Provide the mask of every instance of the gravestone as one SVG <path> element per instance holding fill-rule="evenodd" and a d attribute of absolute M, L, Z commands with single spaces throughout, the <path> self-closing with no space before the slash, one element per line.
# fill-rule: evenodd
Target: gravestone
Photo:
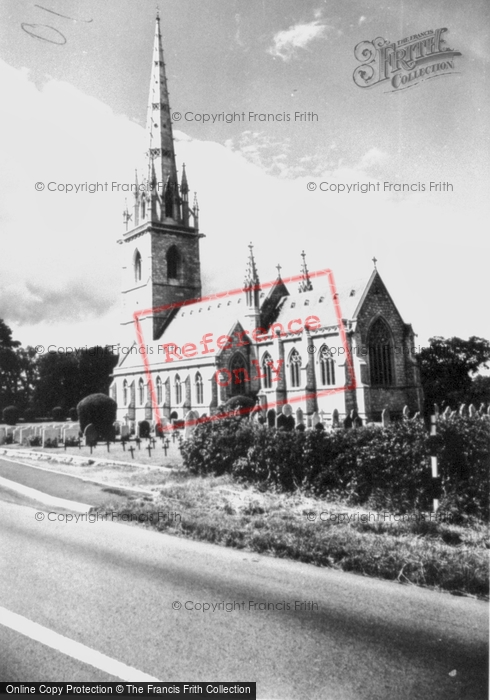
<path fill-rule="evenodd" d="M 185 419 L 185 428 L 184 435 L 185 439 L 190 438 L 195 430 L 197 425 L 195 421 L 197 421 L 199 417 L 198 411 L 191 410 L 186 414 Z"/>
<path fill-rule="evenodd" d="M 475 406 L 473 405 L 475 404 L 470 404 L 468 411 L 469 413 L 469 417 L 473 418 L 477 415 L 477 411 Z"/>
<path fill-rule="evenodd" d="M 155 425 L 155 434 L 157 437 L 161 437 L 169 434 L 169 431 L 166 429 L 169 424 L 169 421 L 167 417 L 163 416 L 161 416 L 160 421 L 160 428 L 156 422 Z"/>
<path fill-rule="evenodd" d="M 0 445 L 3 444 L 4 444 L 6 437 L 6 431 L 5 427 L 1 426 L 0 429 Z"/>
<path fill-rule="evenodd" d="M 343 422 L 343 428 L 347 430 L 352 428 L 353 424 L 352 417 L 351 419 L 350 411 L 346 416 Z"/>
<path fill-rule="evenodd" d="M 351 417 L 353 421 L 353 427 L 356 428 L 362 427 L 363 423 L 363 422 L 356 410 L 351 413 Z"/>
<path fill-rule="evenodd" d="M 72 424 L 65 427 L 62 432 L 62 440 L 64 441 L 72 439 L 78 439 L 79 435 L 79 428 L 78 424 L 74 425 Z"/>
<path fill-rule="evenodd" d="M 87 425 L 84 431 L 85 445 L 91 447 L 93 447 L 97 445 L 98 436 L 98 432 L 94 425 L 90 423 L 91 424 Z"/>
<path fill-rule="evenodd" d="M 444 420 L 448 420 L 449 419 L 451 414 L 451 410 L 449 406 L 447 406 L 442 415 Z"/>
<path fill-rule="evenodd" d="M 410 413 L 409 409 L 407 405 L 405 405 L 403 409 L 402 415 L 404 420 L 409 420 L 410 418 Z"/>
<path fill-rule="evenodd" d="M 465 404 L 464 403 L 460 405 L 459 412 L 460 417 L 465 417 L 467 414 L 467 408 Z"/>
<path fill-rule="evenodd" d="M 28 427 L 23 427 L 20 431 L 19 442 L 21 445 L 28 444 L 28 440 L 34 433 L 34 428 L 30 426 Z"/>
<path fill-rule="evenodd" d="M 388 427 L 390 423 L 390 412 L 388 408 L 384 408 L 382 412 L 381 418 L 382 426 L 384 427 Z"/>
<path fill-rule="evenodd" d="M 149 438 L 150 434 L 150 424 L 147 420 L 143 420 L 138 423 L 138 437 L 143 438 Z"/>
<path fill-rule="evenodd" d="M 120 435 L 121 439 L 125 439 L 129 438 L 130 433 L 130 429 L 128 425 L 122 424 L 121 427 L 120 431 Z"/>
<path fill-rule="evenodd" d="M 296 411 L 296 424 L 298 425 L 300 425 L 304 424 L 304 416 L 303 412 L 301 408 L 298 408 Z"/>
<path fill-rule="evenodd" d="M 22 429 L 21 427 L 18 427 L 14 429 L 13 434 L 13 442 L 16 443 L 20 443 L 20 437 Z"/>
<path fill-rule="evenodd" d="M 334 409 L 332 413 L 332 427 L 334 428 L 338 428 L 340 423 L 339 418 L 339 411 L 336 409 Z"/>
<path fill-rule="evenodd" d="M 59 440 L 60 438 L 59 430 L 55 428 L 44 428 L 41 433 L 42 437 L 42 447 L 46 447 L 48 440 L 52 443 L 55 440 Z"/>
<path fill-rule="evenodd" d="M 314 412 L 312 415 L 311 422 L 312 427 L 315 428 L 318 423 L 321 423 L 321 419 L 319 414 L 318 412 Z"/>

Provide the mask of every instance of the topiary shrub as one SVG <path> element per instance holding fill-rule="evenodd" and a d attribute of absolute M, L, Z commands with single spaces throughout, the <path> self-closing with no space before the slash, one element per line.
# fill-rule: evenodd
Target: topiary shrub
<path fill-rule="evenodd" d="M 69 409 L 68 414 L 70 421 L 74 422 L 78 421 L 78 413 L 76 408 L 74 407 L 73 407 Z"/>
<path fill-rule="evenodd" d="M 103 441 L 114 440 L 115 436 L 114 423 L 117 413 L 117 403 L 106 394 L 96 393 L 88 396 L 81 400 L 77 406 L 78 417 L 80 422 L 80 428 L 83 433 L 88 424 L 93 424 L 97 430 L 99 435 L 99 439 Z"/>
<path fill-rule="evenodd" d="M 57 422 L 63 421 L 65 418 L 64 410 L 59 406 L 57 406 L 52 409 L 52 419 Z"/>
<path fill-rule="evenodd" d="M 3 422 L 9 425 L 16 425 L 19 420 L 20 413 L 17 407 L 13 406 L 9 406 L 4 408 L 2 414 Z"/>
<path fill-rule="evenodd" d="M 24 412 L 23 416 L 24 418 L 25 423 L 31 423 L 35 421 L 36 417 L 36 413 L 34 409 L 32 408 L 27 408 Z"/>

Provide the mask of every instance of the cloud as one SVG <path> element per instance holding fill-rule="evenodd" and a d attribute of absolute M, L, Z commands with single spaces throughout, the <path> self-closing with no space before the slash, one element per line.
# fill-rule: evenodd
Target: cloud
<path fill-rule="evenodd" d="M 267 51 L 274 57 L 278 57 L 285 61 L 289 61 L 295 57 L 300 49 L 304 49 L 313 41 L 325 37 L 325 35 L 334 29 L 317 18 L 313 21 L 308 23 L 297 24 L 275 34 L 273 38 L 273 44 Z"/>
<path fill-rule="evenodd" d="M 441 238 L 426 233 L 465 231 L 468 247 L 483 235 L 481 210 L 458 210 L 445 198 L 424 194 L 388 195 L 383 192 L 384 169 L 390 166 L 390 155 L 369 144 L 354 162 L 347 164 L 345 154 L 332 148 L 332 163 L 321 154 L 311 160 L 289 158 L 288 142 L 253 130 L 226 144 L 194 139 L 179 131 L 174 132 L 178 163 L 186 162 L 191 191 L 197 190 L 201 209 L 201 264 L 204 294 L 237 287 L 242 283 L 250 240 L 254 240 L 261 281 L 274 280 L 276 262 L 281 262 L 285 276 L 299 273 L 303 246 L 307 252 L 310 269 L 332 267 L 340 284 L 371 272 L 373 254 L 403 317 L 424 337 L 431 335 L 487 335 L 474 321 L 475 315 L 453 314 L 461 303 L 460 288 L 469 287 L 475 300 L 484 298 L 486 254 L 474 245 L 471 267 L 461 267 L 460 239 L 448 236 L 444 249 L 445 263 L 440 266 Z M 114 343 L 123 337 L 120 327 L 120 258 L 124 193 L 111 191 L 111 182 L 132 183 L 135 165 L 144 164 L 145 130 L 67 83 L 51 80 L 38 89 L 30 80 L 27 72 L 14 69 L 0 61 L 3 103 L 0 125 L 0 151 L 2 155 L 0 221 L 0 317 L 13 326 L 15 336 L 24 344 L 84 345 Z M 38 181 L 60 183 L 109 182 L 108 192 L 69 194 L 62 191 L 36 191 L 34 185 Z M 319 187 L 322 182 L 330 184 L 380 182 L 379 192 L 340 194 Z M 413 293 L 411 269 L 416 271 L 417 294 Z M 430 318 L 421 300 L 431 297 Z M 317 191 L 308 191 L 307 183 L 316 182 Z"/>

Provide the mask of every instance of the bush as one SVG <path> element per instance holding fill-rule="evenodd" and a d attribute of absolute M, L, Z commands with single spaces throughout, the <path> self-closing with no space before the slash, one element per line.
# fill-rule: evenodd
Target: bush
<path fill-rule="evenodd" d="M 68 414 L 70 421 L 74 422 L 78 421 L 78 413 L 76 408 L 74 407 L 73 407 L 69 409 Z"/>
<path fill-rule="evenodd" d="M 77 410 L 80 423 L 80 430 L 84 433 L 86 426 L 92 423 L 97 430 L 99 439 L 103 441 L 114 440 L 114 422 L 116 418 L 117 410 L 117 403 L 107 395 L 99 393 L 86 396 L 77 406 Z"/>
<path fill-rule="evenodd" d="M 35 422 L 36 417 L 36 413 L 34 409 L 32 408 L 27 408 L 24 412 L 23 416 L 26 423 L 30 423 Z"/>
<path fill-rule="evenodd" d="M 57 406 L 52 409 L 52 419 L 57 422 L 64 421 L 65 417 L 65 413 L 62 407 L 58 406 Z"/>
<path fill-rule="evenodd" d="M 4 408 L 2 414 L 3 422 L 9 425 L 16 425 L 19 420 L 20 413 L 17 407 L 13 406 L 9 406 Z"/>
<path fill-rule="evenodd" d="M 415 510 L 425 511 L 432 509 L 430 454 L 428 434 L 421 421 L 402 421 L 385 428 L 371 426 L 343 431 L 321 432 L 310 430 L 303 433 L 278 431 L 233 417 L 198 425 L 192 436 L 181 448 L 185 466 L 195 474 L 216 474 L 231 473 L 236 477 L 290 491 L 301 487 L 320 497 L 343 496 L 353 505 L 362 505 L 402 513 Z M 458 418 L 438 421 L 438 460 L 442 486 L 441 510 L 457 515 L 487 518 L 489 513 L 488 467 L 490 460 L 490 421 L 486 418 Z"/>

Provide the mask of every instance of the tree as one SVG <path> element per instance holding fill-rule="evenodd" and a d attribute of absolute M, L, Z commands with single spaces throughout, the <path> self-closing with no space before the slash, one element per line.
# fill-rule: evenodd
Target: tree
<path fill-rule="evenodd" d="M 86 397 L 77 405 L 77 409 L 81 431 L 84 432 L 87 425 L 92 424 L 97 429 L 100 439 L 105 441 L 114 439 L 114 430 L 113 423 L 115 422 L 117 413 L 117 403 L 106 394 L 97 393 Z"/>
<path fill-rule="evenodd" d="M 18 421 L 20 416 L 20 412 L 16 406 L 8 406 L 3 409 L 2 416 L 3 420 L 6 424 L 11 426 L 16 425 Z"/>
<path fill-rule="evenodd" d="M 110 386 L 112 370 L 117 363 L 118 356 L 114 354 L 111 349 L 97 346 L 89 349 L 78 349 L 74 352 L 69 354 L 61 353 L 51 353 L 41 356 L 38 362 L 39 376 L 35 393 L 35 402 L 41 415 L 48 415 L 53 406 L 60 406 L 66 414 L 71 407 L 76 406 L 83 397 L 97 393 L 106 393 Z"/>
<path fill-rule="evenodd" d="M 490 359 L 490 344 L 488 340 L 473 336 L 467 340 L 456 337 L 445 339 L 441 337 L 434 337 L 429 339 L 430 347 L 422 349 L 418 356 L 422 384 L 424 392 L 426 410 L 431 410 L 435 402 L 441 407 L 448 406 L 454 409 L 458 408 L 461 403 L 470 403 L 472 400 L 474 376 L 479 369 L 488 367 L 487 363 Z"/>
<path fill-rule="evenodd" d="M 3 320 L 0 320 L 0 409 L 11 403 L 17 398 L 19 377 L 20 370 L 17 349 L 21 342 L 13 340 L 11 329 L 5 324 Z"/>
<path fill-rule="evenodd" d="M 478 409 L 482 403 L 490 405 L 490 376 L 479 375 L 473 379 L 471 390 L 471 401 Z"/>
<path fill-rule="evenodd" d="M 51 413 L 52 417 L 53 420 L 59 422 L 64 420 L 65 418 L 65 412 L 62 407 L 58 406 L 57 406 L 52 409 Z"/>

